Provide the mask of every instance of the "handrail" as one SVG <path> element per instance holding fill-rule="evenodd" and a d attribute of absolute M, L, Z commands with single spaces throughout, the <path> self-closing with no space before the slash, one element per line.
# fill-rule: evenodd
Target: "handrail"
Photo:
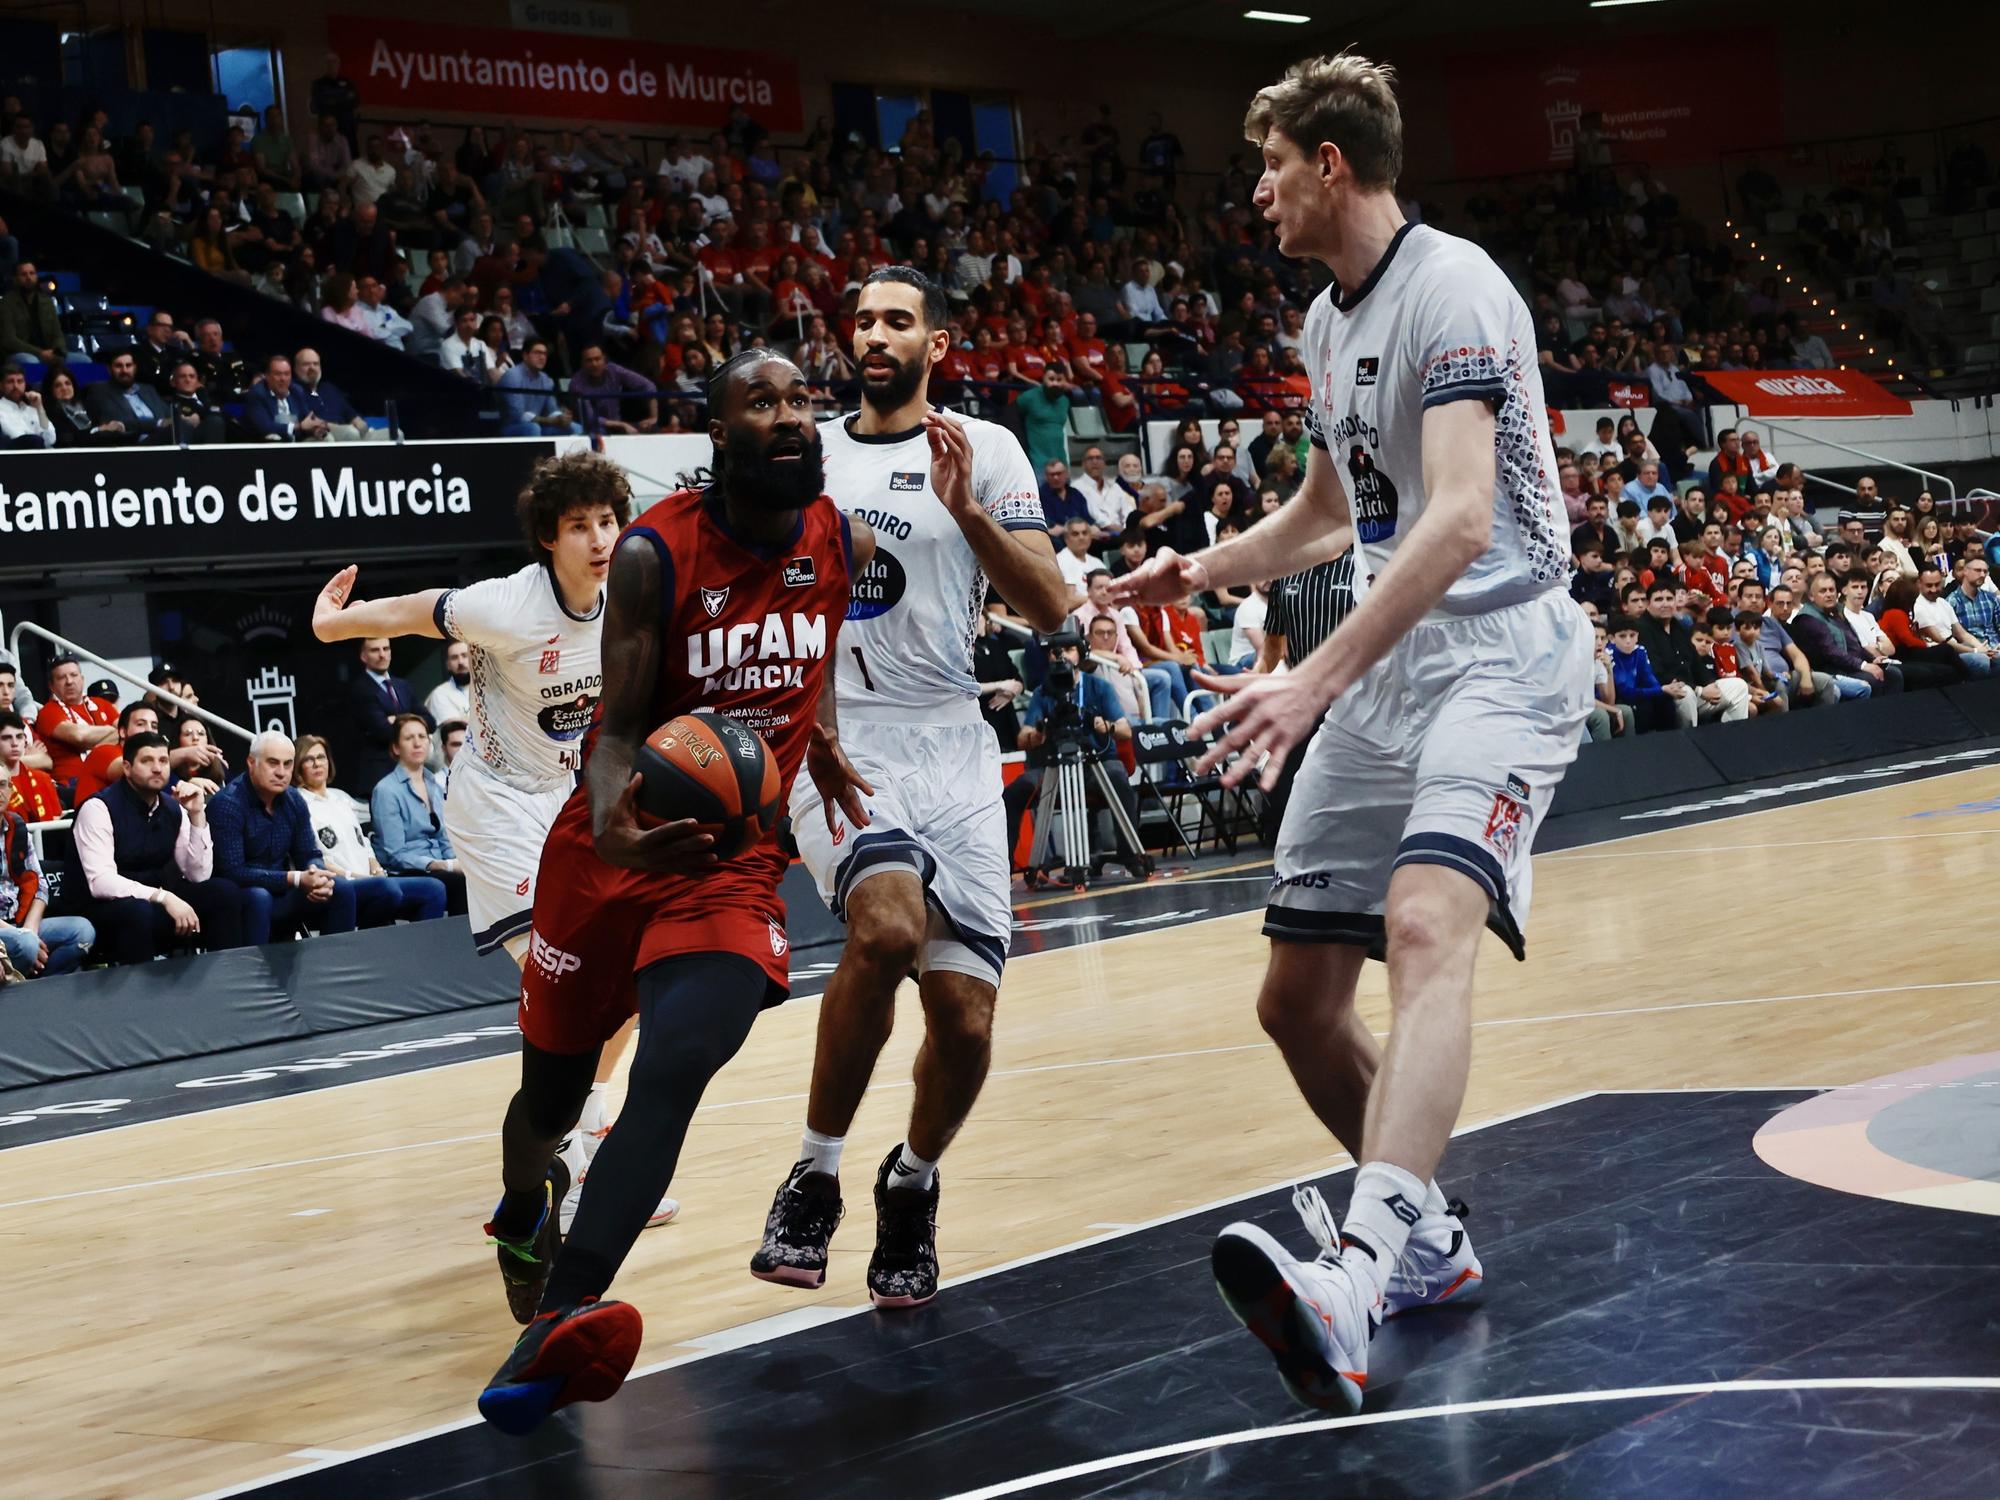
<path fill-rule="evenodd" d="M 32 622 L 24 621 L 15 625 L 9 638 L 9 651 L 17 664 L 21 661 L 20 640 L 24 633 L 36 636 L 72 655 L 89 662 L 117 679 L 151 694 L 156 698 L 171 704 L 185 715 L 191 715 L 219 729 L 225 730 L 249 743 L 254 742 L 256 734 L 189 701 L 147 682 L 114 663 Z"/>
<path fill-rule="evenodd" d="M 1897 470 L 1935 481 L 1945 489 L 1947 502 L 1955 502 L 1957 498 L 1955 487 L 1947 476 L 1898 462 L 1815 434 L 1788 427 L 1766 419 L 1755 419 L 1774 432 L 1784 432 L 1805 442 L 1823 445 L 1866 459 L 1872 464 Z"/>

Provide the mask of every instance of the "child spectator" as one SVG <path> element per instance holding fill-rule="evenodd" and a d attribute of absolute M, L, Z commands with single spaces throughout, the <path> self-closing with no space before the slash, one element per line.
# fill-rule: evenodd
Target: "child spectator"
<path fill-rule="evenodd" d="M 1637 732 L 1650 732 L 1675 728 L 1679 722 L 1675 707 L 1656 677 L 1646 651 L 1639 643 L 1638 620 L 1628 616 L 1613 621 L 1609 634 L 1610 661 L 1615 691 L 1615 702 L 1632 710 Z"/>

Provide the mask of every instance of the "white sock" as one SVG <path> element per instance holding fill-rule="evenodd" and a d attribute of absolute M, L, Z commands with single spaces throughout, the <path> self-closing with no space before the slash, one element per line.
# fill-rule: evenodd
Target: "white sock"
<path fill-rule="evenodd" d="M 1403 1169 L 1381 1162 L 1369 1162 L 1358 1170 L 1346 1219 L 1342 1224 L 1341 1264 L 1371 1289 L 1379 1302 L 1396 1261 L 1405 1248 L 1410 1228 L 1421 1214 L 1427 1191 L 1426 1184 Z"/>
<path fill-rule="evenodd" d="M 928 1191 L 934 1183 L 937 1163 L 917 1156 L 906 1140 L 891 1168 L 889 1184 L 891 1188 Z"/>
<path fill-rule="evenodd" d="M 808 1170 L 837 1177 L 844 1145 L 844 1137 L 827 1136 L 808 1128 L 802 1139 L 799 1160 L 809 1163 Z"/>
<path fill-rule="evenodd" d="M 1449 1202 L 1439 1186 L 1433 1178 L 1427 1185 L 1425 1198 L 1422 1205 L 1424 1217 L 1443 1217 L 1449 1214 Z"/>

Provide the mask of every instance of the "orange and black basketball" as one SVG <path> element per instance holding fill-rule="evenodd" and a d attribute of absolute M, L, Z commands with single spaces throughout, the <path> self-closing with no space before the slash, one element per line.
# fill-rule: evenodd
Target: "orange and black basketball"
<path fill-rule="evenodd" d="M 636 752 L 634 769 L 643 779 L 636 800 L 640 822 L 649 825 L 692 818 L 715 839 L 715 855 L 725 859 L 743 853 L 777 825 L 780 814 L 780 778 L 777 766 L 760 735 L 729 717 L 710 714 L 680 715 L 654 731 Z"/>

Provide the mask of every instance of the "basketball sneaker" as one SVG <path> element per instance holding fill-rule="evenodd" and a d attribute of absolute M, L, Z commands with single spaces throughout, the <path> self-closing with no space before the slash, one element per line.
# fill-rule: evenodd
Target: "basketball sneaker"
<path fill-rule="evenodd" d="M 1368 1343 L 1384 1311 L 1379 1300 L 1340 1263 L 1337 1225 L 1316 1188 L 1296 1188 L 1292 1200 L 1321 1248 L 1314 1261 L 1298 1261 L 1267 1231 L 1244 1221 L 1223 1228 L 1212 1248 L 1212 1266 L 1217 1288 L 1232 1314 L 1273 1353 L 1286 1389 L 1303 1406 L 1350 1416 L 1361 1409 L 1367 1378 Z"/>
<path fill-rule="evenodd" d="M 534 1318 L 478 1398 L 478 1410 L 487 1422 L 513 1437 L 529 1434 L 554 1411 L 578 1401 L 605 1401 L 620 1388 L 639 1351 L 644 1326 L 637 1310 L 628 1304 L 589 1298 L 571 1307 L 553 1309 Z"/>
<path fill-rule="evenodd" d="M 1406 1247 L 1392 1270 L 1384 1295 L 1384 1318 L 1392 1318 L 1417 1309 L 1442 1305 L 1469 1306 L 1482 1301 L 1485 1291 L 1482 1265 L 1472 1248 L 1462 1222 L 1468 1211 L 1463 1203 L 1453 1199 L 1443 1215 L 1424 1215 L 1412 1226 Z"/>
<path fill-rule="evenodd" d="M 935 1238 L 942 1175 L 935 1172 L 929 1190 L 892 1186 L 892 1177 L 903 1149 L 899 1141 L 879 1167 L 874 1193 L 877 1222 L 876 1246 L 865 1275 L 872 1304 L 879 1308 L 904 1309 L 918 1307 L 935 1298 L 938 1288 L 938 1270 Z"/>
<path fill-rule="evenodd" d="M 830 1239 L 844 1214 L 837 1178 L 825 1173 L 808 1171 L 808 1162 L 799 1160 L 774 1196 L 761 1243 L 750 1264 L 753 1276 L 764 1281 L 816 1289 L 825 1283 Z"/>
<path fill-rule="evenodd" d="M 490 1220 L 483 1229 L 497 1249 L 497 1259 L 509 1307 L 516 1322 L 525 1326 L 533 1320 L 562 1240 L 559 1208 L 570 1188 L 569 1168 L 560 1152 L 551 1162 L 545 1182 L 545 1203 L 534 1231 L 518 1240 L 500 1235 Z"/>
<path fill-rule="evenodd" d="M 561 1232 L 565 1237 L 569 1233 L 577 1211 L 590 1163 L 603 1137 L 609 1133 L 609 1127 L 593 1132 L 578 1129 L 564 1144 L 561 1154 L 571 1170 L 571 1184 L 562 1201 L 559 1218 Z M 673 1222 L 679 1215 L 682 1206 L 673 1196 L 663 1196 L 655 1210 L 648 1218 L 644 1227 L 649 1229 Z"/>

